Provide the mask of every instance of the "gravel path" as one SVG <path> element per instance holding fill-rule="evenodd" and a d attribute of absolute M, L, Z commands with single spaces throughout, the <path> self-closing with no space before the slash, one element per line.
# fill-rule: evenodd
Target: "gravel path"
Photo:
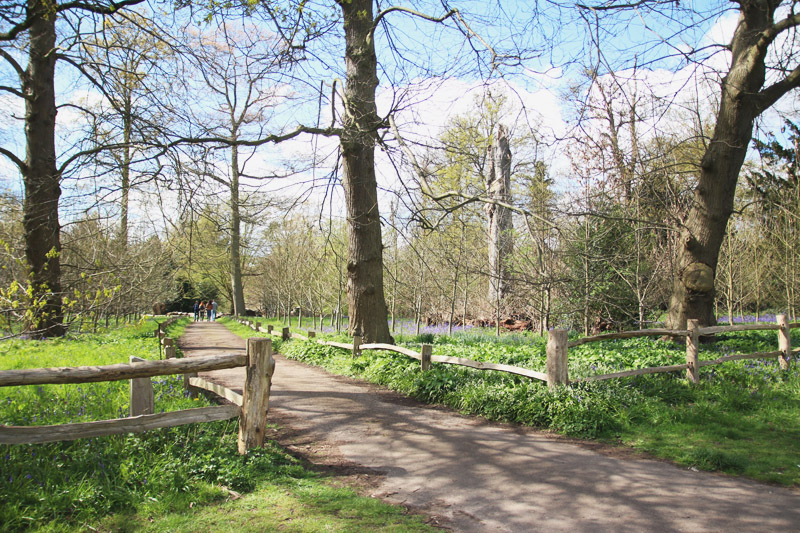
<path fill-rule="evenodd" d="M 270 403 L 270 419 L 292 434 L 294 450 L 304 451 L 311 462 L 345 465 L 370 482 L 375 496 L 432 516 L 434 523 L 458 531 L 537 531 L 556 532 L 659 531 L 734 531 L 740 532 L 800 531 L 800 491 L 725 476 L 688 470 L 660 461 L 642 459 L 625 450 L 613 452 L 552 437 L 532 429 L 462 416 L 448 409 L 428 406 L 360 381 L 330 375 L 320 369 L 277 356 Z M 178 343 L 186 356 L 243 351 L 245 343 L 219 323 L 192 323 Z M 209 373 L 216 382 L 240 391 L 245 377 L 243 368 Z"/>

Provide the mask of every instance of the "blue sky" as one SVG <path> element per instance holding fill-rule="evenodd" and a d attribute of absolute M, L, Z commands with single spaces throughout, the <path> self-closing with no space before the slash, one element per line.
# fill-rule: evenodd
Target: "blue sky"
<path fill-rule="evenodd" d="M 718 16 L 732 4 L 720 0 L 667 5 L 663 11 L 632 10 L 594 27 L 594 12 L 574 9 L 574 4 L 541 3 L 538 14 L 532 2 L 453 2 L 473 31 L 502 54 L 508 51 L 521 55 L 525 61 L 490 71 L 486 49 L 475 35 L 465 40 L 463 24 L 458 29 L 452 20 L 442 26 L 398 11 L 388 15 L 376 34 L 380 67 L 379 108 L 384 114 L 399 95 L 413 105 L 398 114 L 404 136 L 420 141 L 435 137 L 450 117 L 469 111 L 475 97 L 482 92 L 484 77 L 493 79 L 493 91 L 508 91 L 517 106 L 514 121 L 521 121 L 519 127 L 536 127 L 554 143 L 551 165 L 557 169 L 565 164 L 557 159 L 560 149 L 555 143 L 564 133 L 576 111 L 562 97 L 572 86 L 585 79 L 585 68 L 598 67 L 602 76 L 610 69 L 621 71 L 637 63 L 639 76 L 665 95 L 699 73 L 684 54 L 708 44 L 710 34 L 723 41 L 736 19 Z M 303 92 L 325 83 L 321 111 L 317 106 L 317 96 L 306 92 L 304 105 L 291 104 L 279 114 L 287 125 L 316 123 L 318 113 L 324 125 L 330 118 L 330 83 L 343 77 L 341 30 L 313 44 L 311 51 L 315 59 L 303 66 L 306 84 L 297 84 L 292 89 Z M 312 143 L 307 136 L 285 145 L 261 149 L 251 165 L 269 167 L 274 161 L 308 155 L 314 149 L 320 157 L 335 154 L 336 139 L 319 139 Z M 21 122 L 11 117 L 20 111 L 0 96 L 0 140 L 5 147 L 15 146 L 17 154 L 23 154 Z M 70 68 L 61 67 L 58 83 L 60 103 L 92 95 L 92 91 L 79 83 Z M 13 168 L 0 162 L 0 188 L 20 192 L 20 181 Z M 716 48 L 706 48 L 695 58 L 718 54 L 706 63 L 723 70 L 727 57 Z M 404 4 L 440 16 L 444 10 L 438 2 L 414 1 Z M 75 113 L 63 108 L 59 116 L 62 131 L 77 119 Z M 393 168 L 381 159 L 383 186 L 391 187 Z M 330 2 L 317 2 L 309 6 L 330 11 Z M 328 159 L 316 175 L 323 176 L 334 160 Z M 0 80 L 8 80 L 8 68 L 0 66 Z M 194 103 L 202 108 L 202 96 Z"/>

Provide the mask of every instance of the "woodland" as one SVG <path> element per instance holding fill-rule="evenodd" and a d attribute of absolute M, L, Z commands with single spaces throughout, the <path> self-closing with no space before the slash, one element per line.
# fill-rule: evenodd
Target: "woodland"
<path fill-rule="evenodd" d="M 800 282 L 800 123 L 797 118 L 800 54 L 795 0 L 600 0 L 589 2 L 389 0 L 1 0 L 0 10 L 0 375 L 0 522 L 7 531 L 209 531 L 271 527 L 301 531 L 439 531 L 424 515 L 380 502 L 369 480 L 352 490 L 347 483 L 372 474 L 347 462 L 347 480 L 309 469 L 307 436 L 269 418 L 262 443 L 241 453 L 238 423 L 225 419 L 88 438 L 76 429 L 168 418 L 196 408 L 244 414 L 196 392 L 201 377 L 164 373 L 105 381 L 30 381 L 30 375 L 125 368 L 189 368 L 179 340 L 188 333 L 226 330 L 287 357 L 468 415 L 599 441 L 605 448 L 645 454 L 689 468 L 678 489 L 681 504 L 656 514 L 660 498 L 622 477 L 619 505 L 641 513 L 641 524 L 685 529 L 687 519 L 707 520 L 708 510 L 686 501 L 687 486 L 727 499 L 704 469 L 764 481 L 773 506 L 739 506 L 730 499 L 714 510 L 761 529 L 779 504 L 778 491 L 799 486 L 800 372 L 797 367 Z M 201 300 L 216 300 L 222 313 L 218 324 L 194 324 L 187 314 Z M 619 507 L 599 503 L 597 487 L 576 487 L 568 498 L 619 516 Z M 248 370 L 268 390 L 251 403 L 264 419 L 269 395 L 269 373 Z M 48 425 L 67 426 L 75 440 L 53 441 Z M 521 451 L 564 478 L 551 456 Z M 132 412 L 144 388 L 149 414 Z M 31 432 L 48 437 L 39 441 L 10 439 Z M 283 443 L 300 435 L 304 451 Z"/>
<path fill-rule="evenodd" d="M 557 326 L 580 331 L 645 328 L 657 322 L 681 329 L 691 317 L 705 326 L 783 311 L 795 321 L 800 307 L 800 194 L 795 89 L 800 84 L 795 3 L 766 0 L 712 1 L 691 5 L 662 0 L 622 3 L 410 2 L 402 7 L 368 0 L 203 2 L 11 0 L 0 5 L 0 264 L 0 328 L 3 336 L 56 337 L 134 314 L 190 310 L 193 301 L 217 298 L 226 314 L 303 315 L 376 343 L 390 340 L 400 319 L 444 328 L 509 325 L 542 333 Z"/>

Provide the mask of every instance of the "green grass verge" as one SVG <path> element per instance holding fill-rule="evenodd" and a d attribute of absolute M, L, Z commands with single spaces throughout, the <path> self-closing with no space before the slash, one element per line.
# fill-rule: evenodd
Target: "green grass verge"
<path fill-rule="evenodd" d="M 780 370 L 776 360 L 739 361 L 701 370 L 701 384 L 691 385 L 680 372 L 576 384 L 551 391 L 542 383 L 507 374 L 436 364 L 428 372 L 420 372 L 419 361 L 387 352 L 364 351 L 362 357 L 353 360 L 350 351 L 295 340 L 285 344 L 281 352 L 294 359 L 320 366 L 334 373 L 357 377 L 385 386 L 425 402 L 448 405 L 464 413 L 483 416 L 489 419 L 530 425 L 581 438 L 589 438 L 629 446 L 688 467 L 729 473 L 790 486 L 800 486 L 800 374 L 797 360 L 787 373 Z M 588 344 L 570 350 L 570 377 L 585 376 L 635 368 L 685 363 L 685 347 L 652 339 L 629 339 Z M 543 339 L 521 336 L 495 343 L 485 336 L 456 335 L 430 338 L 402 337 L 401 344 L 411 347 L 433 340 L 435 354 L 454 355 L 484 361 L 512 364 L 542 371 L 546 368 Z M 719 336 L 717 344 L 702 347 L 700 359 L 711 359 L 727 353 L 750 353 L 777 349 L 775 332 L 747 332 Z"/>
<path fill-rule="evenodd" d="M 409 516 L 405 510 L 363 497 L 348 489 L 332 487 L 322 476 L 307 470 L 272 441 L 243 457 L 236 452 L 238 422 L 231 420 L 150 431 L 134 435 L 115 436 L 37 445 L 0 445 L 0 523 L 3 531 L 70 531 L 81 530 L 120 531 L 205 531 L 226 530 L 249 531 L 432 531 L 419 516 Z M 78 384 L 0 388 L 0 424 L 13 425 L 55 424 L 113 418 L 127 415 L 128 381 Z M 0 344 L 0 369 L 54 366 L 102 365 L 128 361 L 130 354 L 157 360 L 159 352 L 152 322 L 95 335 L 81 335 L 76 338 L 41 341 L 11 341 Z M 180 376 L 154 378 L 156 412 L 209 405 L 206 400 L 185 397 Z M 184 319 L 168 328 L 168 335 L 175 338 L 189 321 Z M 231 490 L 244 495 L 230 502 Z"/>
<path fill-rule="evenodd" d="M 279 352 L 283 344 L 281 338 L 278 336 L 271 335 L 265 332 L 258 332 L 247 326 L 242 324 L 231 318 L 227 317 L 220 317 L 217 321 L 223 324 L 231 331 L 244 339 L 257 337 L 260 338 L 268 338 L 272 339 L 272 348 L 274 352 Z M 281 327 L 277 321 L 267 321 L 262 323 L 262 327 L 266 327 L 268 323 L 275 325 L 275 331 L 280 332 Z"/>

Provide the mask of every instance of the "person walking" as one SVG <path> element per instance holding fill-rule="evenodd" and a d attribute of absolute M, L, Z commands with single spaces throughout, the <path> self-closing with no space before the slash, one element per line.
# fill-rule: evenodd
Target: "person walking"
<path fill-rule="evenodd" d="M 215 299 L 213 299 L 211 305 L 211 320 L 214 321 L 216 320 L 218 305 Z"/>
<path fill-rule="evenodd" d="M 206 321 L 211 321 L 212 309 L 212 302 L 208 301 L 206 305 Z"/>
<path fill-rule="evenodd" d="M 199 317 L 200 301 L 196 300 L 193 307 L 194 313 L 194 320 L 196 323 L 199 319 Z"/>

